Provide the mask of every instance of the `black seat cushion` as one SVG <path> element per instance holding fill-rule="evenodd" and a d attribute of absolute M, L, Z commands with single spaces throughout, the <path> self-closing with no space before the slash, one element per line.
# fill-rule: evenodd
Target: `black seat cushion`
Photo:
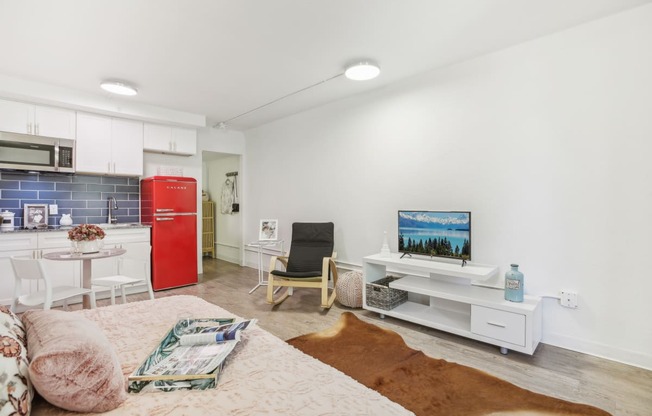
<path fill-rule="evenodd" d="M 320 271 L 304 272 L 292 272 L 277 270 L 273 270 L 272 273 L 273 275 L 281 277 L 296 278 L 305 278 L 320 277 L 322 274 L 321 269 Z"/>
<path fill-rule="evenodd" d="M 332 256 L 334 244 L 334 225 L 331 221 L 327 223 L 293 223 L 292 230 L 292 238 L 288 262 L 287 271 L 275 270 L 271 273 L 278 276 L 299 278 L 316 277 L 321 276 L 323 258 Z"/>

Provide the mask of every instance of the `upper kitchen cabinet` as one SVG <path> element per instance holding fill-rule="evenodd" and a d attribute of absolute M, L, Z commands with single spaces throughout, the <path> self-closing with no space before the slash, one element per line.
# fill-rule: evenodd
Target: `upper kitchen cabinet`
<path fill-rule="evenodd" d="M 33 106 L 23 103 L 8 101 L 4 100 L 0 100 L 0 130 L 3 131 L 27 134 L 31 134 L 32 128 L 32 119 L 31 115 Z"/>
<path fill-rule="evenodd" d="M 197 131 L 194 129 L 183 128 L 163 125 L 144 123 L 144 150 L 148 152 L 184 155 L 188 156 L 196 154 L 197 142 Z"/>
<path fill-rule="evenodd" d="M 0 130 L 4 131 L 68 139 L 75 139 L 76 115 L 75 111 L 60 108 L 50 107 L 5 100 L 0 100 Z"/>
<path fill-rule="evenodd" d="M 77 113 L 77 122 L 76 171 L 82 173 L 104 174 L 134 176 L 143 176 L 143 122 L 115 118 L 85 113 Z"/>

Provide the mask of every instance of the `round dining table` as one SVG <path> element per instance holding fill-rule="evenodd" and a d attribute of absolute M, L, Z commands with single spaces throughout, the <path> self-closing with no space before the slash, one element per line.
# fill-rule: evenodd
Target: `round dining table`
<path fill-rule="evenodd" d="M 76 253 L 69 251 L 60 251 L 43 254 L 43 258 L 56 261 L 82 261 L 82 287 L 89 289 L 91 288 L 92 272 L 92 260 L 118 256 L 126 253 L 126 249 L 120 248 L 107 248 L 91 253 Z M 83 295 L 83 309 L 90 309 L 90 297 L 87 295 Z"/>

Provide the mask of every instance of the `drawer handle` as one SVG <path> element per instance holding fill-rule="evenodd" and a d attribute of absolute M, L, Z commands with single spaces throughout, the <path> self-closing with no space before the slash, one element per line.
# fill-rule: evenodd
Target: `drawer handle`
<path fill-rule="evenodd" d="M 493 326 L 499 327 L 502 328 L 506 328 L 506 326 L 505 324 L 489 321 L 487 321 L 487 324 Z"/>

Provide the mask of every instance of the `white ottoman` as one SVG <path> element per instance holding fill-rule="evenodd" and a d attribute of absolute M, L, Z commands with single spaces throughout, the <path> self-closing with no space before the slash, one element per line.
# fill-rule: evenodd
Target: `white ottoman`
<path fill-rule="evenodd" d="M 336 298 L 340 304 L 353 308 L 362 308 L 363 276 L 361 272 L 355 271 L 348 271 L 339 276 L 336 286 Z"/>

